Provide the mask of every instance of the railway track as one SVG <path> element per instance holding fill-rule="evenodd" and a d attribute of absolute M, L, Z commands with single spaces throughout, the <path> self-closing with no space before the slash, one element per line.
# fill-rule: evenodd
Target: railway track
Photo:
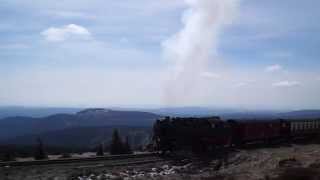
<path fill-rule="evenodd" d="M 142 153 L 144 154 L 124 155 L 100 156 L 100 157 L 78 158 L 55 159 L 53 160 L 44 160 L 22 161 L 16 161 L 4 162 L 0 162 L 0 167 L 10 167 L 29 166 L 48 165 L 69 164 L 79 164 L 84 163 L 89 165 L 86 166 L 91 166 L 90 163 L 93 166 L 97 165 L 106 166 L 110 165 L 111 166 L 117 166 L 129 164 L 139 164 L 155 162 L 160 161 L 163 159 L 159 158 L 157 153 Z"/>

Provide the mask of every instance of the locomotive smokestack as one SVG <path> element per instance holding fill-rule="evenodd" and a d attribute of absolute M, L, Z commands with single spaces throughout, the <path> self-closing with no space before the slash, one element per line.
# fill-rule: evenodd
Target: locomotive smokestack
<path fill-rule="evenodd" d="M 185 0 L 185 2 L 189 8 L 184 13 L 182 17 L 183 28 L 178 32 L 164 42 L 163 43 L 164 57 L 170 62 L 170 76 L 168 79 L 167 87 L 165 96 L 167 105 L 184 105 L 190 103 L 194 103 L 199 97 L 200 92 L 198 92 L 194 89 L 197 85 L 201 73 L 205 72 L 209 59 L 215 62 L 215 57 L 217 57 L 217 48 L 219 35 L 225 25 L 231 23 L 239 0 Z"/>

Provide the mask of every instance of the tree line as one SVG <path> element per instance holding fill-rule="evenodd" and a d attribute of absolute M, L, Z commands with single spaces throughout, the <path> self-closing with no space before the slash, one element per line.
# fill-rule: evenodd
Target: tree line
<path fill-rule="evenodd" d="M 108 147 L 110 155 L 114 155 L 127 154 L 132 154 L 133 152 L 130 146 L 129 138 L 128 136 L 123 140 L 120 135 L 117 129 L 114 129 L 111 139 L 110 143 L 107 146 L 103 143 L 102 142 L 95 148 L 97 157 L 98 156 L 104 156 L 106 147 Z M 37 142 L 34 151 L 34 158 L 35 160 L 39 160 L 48 159 L 48 155 L 47 155 L 45 146 L 41 138 L 39 138 L 35 141 Z M 13 161 L 16 159 L 16 155 L 14 151 L 14 148 L 7 148 L 2 152 L 2 156 L 0 156 L 0 160 L 5 161 Z M 61 158 L 70 158 L 71 154 L 67 153 L 63 153 L 60 157 Z"/>
<path fill-rule="evenodd" d="M 119 134 L 118 130 L 116 128 L 113 132 L 111 140 L 109 147 L 109 153 L 112 155 L 128 154 L 132 154 L 133 152 L 130 146 L 129 139 L 128 135 L 125 140 L 126 141 L 123 141 Z M 103 156 L 104 154 L 104 146 L 102 142 L 98 147 L 96 155 L 99 156 Z"/>

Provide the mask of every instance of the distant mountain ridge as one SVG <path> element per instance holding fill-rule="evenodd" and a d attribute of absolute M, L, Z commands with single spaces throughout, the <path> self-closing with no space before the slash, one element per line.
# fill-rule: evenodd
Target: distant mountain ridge
<path fill-rule="evenodd" d="M 316 118 L 320 118 L 320 110 L 296 110 L 298 111 L 294 111 L 283 113 L 281 113 L 278 115 L 284 118 L 294 119 L 309 118 L 311 119 Z"/>
<path fill-rule="evenodd" d="M 220 115 L 223 119 L 258 119 L 256 120 L 263 119 L 320 119 L 320 110 L 300 110 L 298 111 L 281 112 L 265 111 L 252 111 L 244 112 L 228 113 Z"/>
<path fill-rule="evenodd" d="M 160 117 L 160 116 L 152 113 L 136 111 L 118 111 L 103 109 L 87 109 L 79 112 L 75 114 L 57 114 L 41 118 L 21 117 L 11 117 L 5 118 L 0 120 L 0 140 L 21 136 L 29 134 L 36 134 L 66 129 L 68 128 L 83 127 L 90 127 L 113 126 L 150 127 L 151 127 L 156 119 Z"/>
<path fill-rule="evenodd" d="M 14 117 L 18 116 L 31 117 L 35 118 L 44 117 L 56 114 L 73 114 L 82 110 L 84 108 L 64 108 L 56 107 L 58 108 L 52 107 L 47 107 L 49 108 L 42 107 L 44 108 L 32 107 L 28 107 L 12 106 L 8 106 L 2 107 L 0 105 L 0 119 L 8 117 Z"/>
<path fill-rule="evenodd" d="M 198 106 L 190 107 L 175 107 L 153 108 L 126 108 L 112 107 L 111 109 L 99 108 L 91 108 L 87 109 L 79 108 L 65 108 L 61 107 L 55 108 L 47 108 L 25 107 L 20 107 L 0 107 L 0 120 L 7 117 L 17 117 L 15 116 L 24 117 L 31 117 L 36 118 L 45 117 L 58 114 L 70 114 L 94 112 L 97 113 L 101 112 L 104 113 L 108 111 L 132 111 L 147 112 L 157 114 L 163 116 L 216 116 L 237 118 L 258 117 L 262 116 L 265 117 L 288 117 L 297 116 L 320 117 L 320 110 L 317 109 L 313 110 L 297 110 L 293 111 L 287 110 L 249 110 L 233 108 L 227 108 L 205 107 L 196 107 Z"/>

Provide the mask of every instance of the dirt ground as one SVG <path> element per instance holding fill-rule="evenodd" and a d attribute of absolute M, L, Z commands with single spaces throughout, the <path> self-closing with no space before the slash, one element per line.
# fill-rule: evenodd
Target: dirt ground
<path fill-rule="evenodd" d="M 58 165 L 27 167 L 9 167 L 0 169 L 0 179 L 4 180 L 8 179 L 13 180 L 65 180 L 73 179 L 82 180 L 125 179 L 123 180 L 135 179 L 184 180 L 194 179 L 199 180 L 231 179 L 248 180 L 290 180 L 300 179 L 303 180 L 313 180 L 320 179 L 320 145 L 316 144 L 308 145 L 295 145 L 279 147 L 239 150 L 230 153 L 227 158 L 216 160 L 209 160 L 201 161 L 197 160 L 169 161 L 136 166 L 118 167 L 107 167 L 99 166 L 99 163 L 84 166 L 78 165 Z"/>

